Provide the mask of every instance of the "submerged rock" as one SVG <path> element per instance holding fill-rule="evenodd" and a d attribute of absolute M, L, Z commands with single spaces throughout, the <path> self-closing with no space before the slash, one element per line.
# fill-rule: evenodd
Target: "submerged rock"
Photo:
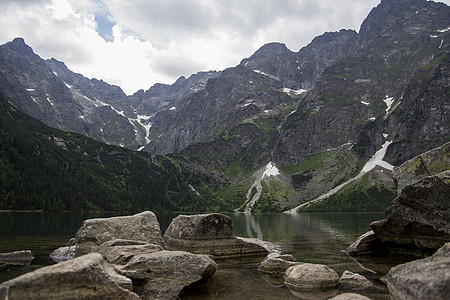
<path fill-rule="evenodd" d="M 421 256 L 434 253 L 438 248 L 443 246 L 446 242 L 450 242 L 450 221 L 449 217 L 450 205 L 450 171 L 446 171 L 436 175 L 426 177 L 410 185 L 404 187 L 401 193 L 393 202 L 386 212 L 386 219 L 374 222 L 371 225 L 377 239 L 379 240 L 388 248 L 389 252 L 399 254 L 413 254 Z"/>
<path fill-rule="evenodd" d="M 138 254 L 133 257 L 124 266 L 116 266 L 116 270 L 121 274 L 132 279 L 134 283 L 134 291 L 142 297 L 146 299 L 175 299 L 186 288 L 203 283 L 213 275 L 217 269 L 217 265 L 209 256 L 196 254 L 180 251 L 167 251 L 167 250 L 150 253 Z"/>
<path fill-rule="evenodd" d="M 20 299 L 134 299 L 140 299 L 136 294 L 130 291 L 132 284 L 131 280 L 114 272 L 112 268 L 105 267 L 105 263 L 101 255 L 96 253 L 92 253 L 72 260 L 41 268 L 6 282 L 0 284 L 0 299 L 7 299 L 11 300 Z"/>
<path fill-rule="evenodd" d="M 215 260 L 244 260 L 248 258 L 263 257 L 269 253 L 263 245 L 250 239 L 238 238 L 234 236 L 233 231 L 231 218 L 222 214 L 211 214 L 193 215 L 191 216 L 181 215 L 172 220 L 164 235 L 166 245 L 168 250 L 178 250 L 187 251 L 192 253 L 213 255 Z"/>
<path fill-rule="evenodd" d="M 447 243 L 430 257 L 399 265 L 391 269 L 385 278 L 391 298 L 395 300 L 400 299 L 427 299 L 440 300 L 448 299 L 450 292 L 450 243 Z"/>
<path fill-rule="evenodd" d="M 22 251 L 17 251 L 4 253 L 0 253 L 0 264 L 13 265 L 29 265 L 32 261 L 35 258 L 30 250 L 24 250 Z"/>
<path fill-rule="evenodd" d="M 342 275 L 340 279 L 339 280 L 339 286 L 345 289 L 360 290 L 362 290 L 368 288 L 373 286 L 373 285 L 368 279 L 363 276 L 359 274 L 350 272 L 351 271 L 346 270 Z"/>
<path fill-rule="evenodd" d="M 116 239 L 124 239 L 140 241 L 157 245 L 164 247 L 165 245 L 161 233 L 160 226 L 154 213 L 149 211 L 147 211 L 131 216 L 127 216 L 107 218 L 102 218 L 85 220 L 80 228 L 77 232 L 75 237 L 76 245 L 75 256 L 80 256 L 88 253 L 97 251 L 99 246 L 105 242 Z"/>

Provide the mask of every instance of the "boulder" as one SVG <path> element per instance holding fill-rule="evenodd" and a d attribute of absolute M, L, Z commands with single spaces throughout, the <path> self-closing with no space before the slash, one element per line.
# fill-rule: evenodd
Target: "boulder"
<path fill-rule="evenodd" d="M 447 142 L 446 144 L 417 156 L 412 159 L 405 162 L 401 165 L 393 170 L 393 174 L 394 180 L 397 184 L 397 191 L 399 195 L 404 187 L 414 183 L 425 177 L 438 174 L 442 172 L 450 169 L 450 142 Z"/>
<path fill-rule="evenodd" d="M 415 183 L 404 187 L 400 195 L 394 200 L 392 205 L 386 210 L 386 219 L 374 222 L 371 225 L 377 239 L 381 241 L 391 253 L 423 256 L 430 255 L 446 243 L 450 241 L 450 171 L 446 171 L 436 175 L 423 178 Z"/>
<path fill-rule="evenodd" d="M 285 282 L 286 286 L 291 287 L 302 289 L 322 289 L 333 288 L 337 286 L 339 282 L 339 275 L 332 269 L 325 265 L 304 263 L 288 268 L 285 273 Z"/>
<path fill-rule="evenodd" d="M 369 300 L 371 299 L 365 296 L 353 293 L 344 293 L 329 299 L 330 300 Z"/>
<path fill-rule="evenodd" d="M 165 233 L 164 238 L 168 250 L 176 250 L 187 251 L 192 253 L 213 255 L 215 260 L 219 261 L 230 260 L 244 260 L 250 258 L 260 258 L 266 256 L 268 253 L 264 246 L 250 239 L 238 238 L 234 236 L 231 218 L 222 214 L 211 214 L 193 215 L 191 216 L 181 215 L 173 219 Z"/>
<path fill-rule="evenodd" d="M 196 254 L 180 251 L 163 251 L 135 255 L 126 265 L 120 266 L 116 266 L 116 270 L 121 274 L 132 279 L 134 283 L 134 291 L 142 297 L 146 299 L 175 299 L 186 288 L 203 283 L 213 275 L 217 269 L 217 265 L 209 256 Z"/>
<path fill-rule="evenodd" d="M 350 272 L 351 271 L 346 270 L 342 275 L 340 279 L 339 280 L 339 286 L 344 289 L 361 290 L 368 288 L 373 286 L 373 285 L 368 279 L 363 276 L 359 274 Z"/>
<path fill-rule="evenodd" d="M 161 246 L 138 241 L 128 240 L 114 240 L 103 243 L 98 249 L 98 252 L 110 263 L 118 265 L 124 265 L 130 261 L 134 256 L 142 254 L 147 254 L 164 250 Z"/>
<path fill-rule="evenodd" d="M 427 299 L 440 300 L 449 299 L 450 291 L 450 243 L 447 243 L 430 257 L 399 265 L 391 269 L 385 278 L 391 298 L 395 300 L 400 299 Z"/>
<path fill-rule="evenodd" d="M 30 250 L 24 250 L 22 251 L 17 251 L 4 253 L 0 253 L 0 264 L 13 265 L 29 265 L 32 261 L 35 258 Z"/>
<path fill-rule="evenodd" d="M 277 256 L 270 256 L 266 259 L 259 265 L 257 269 L 263 279 L 271 285 L 277 287 L 284 285 L 284 275 L 287 269 L 291 267 L 296 265 L 301 264 L 301 262 L 297 262 L 295 258 L 291 255 L 279 255 Z"/>
<path fill-rule="evenodd" d="M 116 239 L 123 239 L 141 241 L 153 244 L 158 245 L 164 248 L 164 241 L 161 234 L 160 226 L 154 213 L 147 211 L 131 216 L 92 219 L 84 221 L 77 233 L 75 238 L 76 244 L 75 256 L 77 257 L 88 253 L 97 251 L 99 246 L 105 242 Z"/>
<path fill-rule="evenodd" d="M 385 254 L 387 251 L 386 247 L 383 244 L 375 235 L 374 231 L 372 230 L 362 235 L 352 244 L 346 249 L 346 253 L 351 256 L 374 255 Z"/>
<path fill-rule="evenodd" d="M 132 285 L 132 281 L 114 272 L 111 268 L 105 267 L 105 262 L 100 254 L 92 253 L 72 260 L 41 268 L 6 282 L 0 284 L 0 299 L 7 299 L 11 300 L 20 299 L 131 299 L 140 299 L 138 295 L 130 291 Z"/>
<path fill-rule="evenodd" d="M 65 247 L 61 247 L 53 251 L 50 255 L 50 257 L 53 261 L 58 262 L 66 261 L 74 258 L 75 256 L 75 246 L 67 246 Z"/>

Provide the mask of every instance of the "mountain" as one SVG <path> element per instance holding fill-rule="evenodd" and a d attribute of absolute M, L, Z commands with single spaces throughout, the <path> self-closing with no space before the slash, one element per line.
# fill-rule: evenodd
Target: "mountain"
<path fill-rule="evenodd" d="M 14 106 L 54 127 L 81 133 L 101 141 L 164 156 L 180 168 L 208 181 L 203 190 L 229 209 L 252 211 L 280 211 L 323 200 L 321 196 L 331 190 L 335 205 L 326 209 L 381 210 L 395 195 L 391 172 L 392 168 L 419 154 L 443 144 L 449 139 L 449 71 L 450 9 L 447 5 L 424 0 L 384 0 L 367 15 L 358 32 L 351 30 L 327 33 L 315 38 L 310 44 L 296 52 L 289 50 L 283 43 L 266 44 L 238 65 L 219 72 L 200 72 L 187 78 L 181 77 L 172 85 L 157 85 L 127 97 L 118 87 L 71 72 L 63 63 L 54 60 L 42 60 L 19 38 L 0 47 L 0 90 Z"/>
<path fill-rule="evenodd" d="M 7 102 L 0 93 L 0 209 L 22 209 L 88 211 L 140 211 L 149 209 L 155 211 L 183 211 L 226 210 L 224 206 L 217 202 L 203 190 L 201 186 L 207 186 L 208 181 L 178 167 L 167 157 L 156 157 L 144 152 L 136 152 L 116 146 L 107 145 L 78 134 L 66 132 L 52 128 L 25 114 Z M 200 183 L 198 189 L 202 195 L 193 187 Z"/>

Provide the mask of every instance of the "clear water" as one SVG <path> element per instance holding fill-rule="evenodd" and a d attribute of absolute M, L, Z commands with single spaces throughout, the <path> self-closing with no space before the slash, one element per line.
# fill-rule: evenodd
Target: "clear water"
<path fill-rule="evenodd" d="M 293 255 L 300 261 L 304 262 L 326 264 L 340 274 L 347 270 L 364 275 L 376 285 L 372 288 L 357 292 L 373 299 L 389 299 L 386 287 L 377 280 L 388 272 L 389 268 L 405 261 L 394 258 L 369 258 L 361 265 L 341 251 L 349 246 L 356 238 L 370 229 L 369 225 L 372 221 L 384 218 L 384 213 L 314 213 L 293 215 L 281 214 L 253 214 L 231 213 L 229 215 L 233 220 L 234 232 L 236 236 L 253 237 L 276 243 L 282 247 L 282 251 Z M 75 235 L 83 220 L 98 217 L 110 217 L 114 214 L 94 214 L 15 212 L 0 212 L 0 252 L 8 252 L 20 250 L 31 250 L 36 257 L 30 266 L 11 266 L 0 272 L 0 283 L 43 266 L 52 264 L 49 254 L 55 249 L 65 245 L 68 240 Z M 199 288 L 184 295 L 184 299 L 298 299 L 286 287 L 275 287 L 261 277 L 255 266 L 220 267 L 212 279 Z M 176 214 L 157 214 L 163 233 Z M 316 299 L 316 295 L 313 294 L 305 298 Z"/>

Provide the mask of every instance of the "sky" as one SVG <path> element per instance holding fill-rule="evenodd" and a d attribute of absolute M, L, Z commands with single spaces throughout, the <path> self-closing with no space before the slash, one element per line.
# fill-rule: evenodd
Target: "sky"
<path fill-rule="evenodd" d="M 373 7 L 377 6 L 381 0 L 0 0 L 0 45 L 22 36 L 38 55 L 45 59 L 53 57 L 66 63 L 68 68 L 89 78 L 96 78 L 121 87 L 126 94 L 132 94 L 140 89 L 146 90 L 156 83 L 172 84 L 179 76 L 189 76 L 200 71 L 219 70 L 235 66 L 244 58 L 248 57 L 263 45 L 270 42 L 282 42 L 293 51 L 297 51 L 308 44 L 313 38 L 326 32 L 347 29 L 359 30 L 361 24 Z M 442 1 L 450 5 L 450 0 Z"/>

